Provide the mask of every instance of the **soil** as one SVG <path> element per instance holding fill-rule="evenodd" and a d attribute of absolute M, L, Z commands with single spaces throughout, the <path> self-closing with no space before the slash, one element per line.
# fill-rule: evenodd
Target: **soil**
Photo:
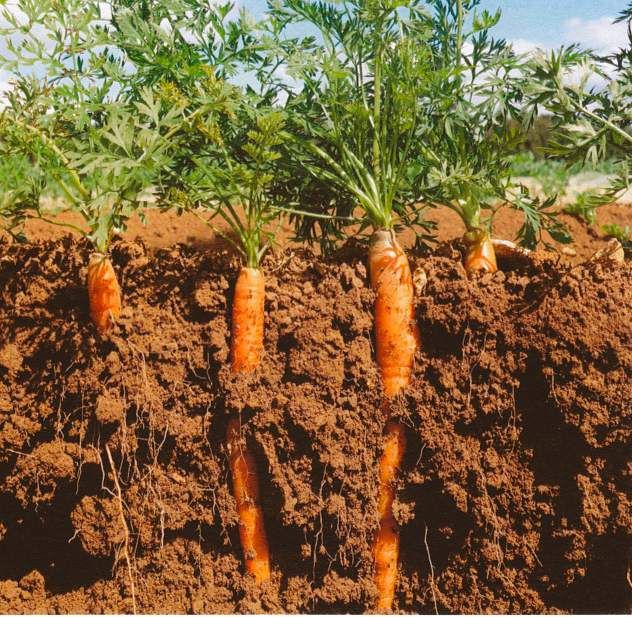
<path fill-rule="evenodd" d="M 171 247 L 181 241 L 201 250 L 206 250 L 217 247 L 228 248 L 229 244 L 212 233 L 207 225 L 193 213 L 177 214 L 156 209 L 147 211 L 145 223 L 134 215 L 128 222 L 128 228 L 123 237 L 128 240 L 140 239 L 150 251 Z M 623 227 L 632 228 L 632 206 L 628 203 L 614 203 L 597 208 L 595 225 L 588 225 L 576 217 L 563 213 L 559 214 L 559 220 L 567 226 L 573 238 L 573 244 L 565 246 L 556 245 L 546 233 L 544 239 L 550 243 L 562 262 L 576 264 L 586 260 L 597 250 L 604 247 L 607 241 L 601 226 L 615 223 Z M 436 237 L 439 242 L 453 241 L 464 233 L 463 225 L 457 214 L 446 208 L 429 211 L 427 219 L 437 225 Z M 522 217 L 515 211 L 507 208 L 499 211 L 495 218 L 494 229 L 495 236 L 506 239 L 514 239 L 522 224 Z M 67 228 L 54 226 L 38 220 L 31 220 L 26 223 L 26 234 L 30 240 L 60 239 L 69 233 Z M 281 248 L 298 248 L 292 241 L 293 231 L 285 226 L 277 236 Z M 56 217 L 58 221 L 84 227 L 81 216 L 73 213 L 65 213 Z M 409 233 L 399 238 L 407 249 L 414 245 L 414 235 Z"/>
<path fill-rule="evenodd" d="M 233 377 L 227 369 L 231 289 L 239 264 L 228 251 L 180 245 L 151 249 L 141 241 L 116 240 L 111 253 L 126 299 L 121 319 L 111 334 L 99 338 L 89 320 L 84 283 L 89 246 L 68 236 L 21 246 L 0 242 L 0 612 L 105 613 L 138 612 L 294 612 L 307 613 L 370 612 L 374 598 L 370 546 L 376 527 L 376 469 L 384 427 L 379 380 L 373 359 L 372 304 L 362 247 L 349 245 L 329 259 L 289 248 L 266 258 L 266 356 L 260 370 L 249 376 Z M 392 412 L 408 429 L 408 450 L 400 475 L 395 513 L 403 531 L 395 611 L 408 613 L 629 612 L 632 546 L 631 467 L 632 361 L 632 266 L 600 261 L 573 266 L 542 254 L 525 263 L 505 264 L 503 272 L 467 280 L 454 246 L 446 242 L 431 256 L 411 256 L 412 267 L 428 274 L 415 311 L 423 336 L 410 389 L 392 404 Z M 234 500 L 231 495 L 224 435 L 230 413 L 240 414 L 244 437 L 254 450 L 261 470 L 261 492 L 274 565 L 274 578 L 259 589 L 243 571 Z"/>

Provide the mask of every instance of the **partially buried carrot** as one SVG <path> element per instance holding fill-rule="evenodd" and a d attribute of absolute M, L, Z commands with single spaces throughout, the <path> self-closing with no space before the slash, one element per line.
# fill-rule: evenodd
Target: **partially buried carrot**
<path fill-rule="evenodd" d="M 488 232 L 478 229 L 469 232 L 465 234 L 464 239 L 466 246 L 466 254 L 464 260 L 464 266 L 468 275 L 477 272 L 485 272 L 492 273 L 497 271 L 497 266 L 496 253 L 493 242 Z"/>
<path fill-rule="evenodd" d="M 227 439 L 234 497 L 236 501 L 239 518 L 240 539 L 244 553 L 246 570 L 253 575 L 258 583 L 268 580 L 270 576 L 270 563 L 268 543 L 265 531 L 263 514 L 259 500 L 259 480 L 254 457 L 247 445 L 241 443 L 239 419 L 233 418 L 228 422 Z M 265 290 L 265 280 L 262 270 L 243 267 L 240 273 L 235 287 L 232 313 L 231 370 L 235 373 L 252 372 L 259 365 L 263 349 Z"/>
<path fill-rule="evenodd" d="M 256 369 L 260 362 L 263 349 L 265 293 L 265 278 L 261 270 L 256 268 L 243 267 L 238 277 L 234 292 L 233 308 L 232 313 L 231 366 L 233 372 L 250 372 Z"/>
<path fill-rule="evenodd" d="M 381 612 L 390 611 L 393 602 L 396 583 L 399 548 L 399 532 L 397 523 L 394 518 L 392 510 L 395 493 L 393 485 L 404 454 L 406 443 L 404 426 L 390 421 L 386 429 L 386 441 L 383 453 L 379 462 L 378 507 L 380 523 L 374 546 L 375 579 L 378 590 L 377 610 Z"/>
<path fill-rule="evenodd" d="M 380 370 L 384 391 L 387 398 L 392 398 L 409 384 L 419 335 L 414 319 L 414 286 L 407 256 L 399 245 L 392 231 L 378 230 L 373 234 L 369 256 L 369 267 L 372 287 L 376 294 L 375 309 L 375 329 L 377 361 Z"/>
<path fill-rule="evenodd" d="M 99 332 L 106 333 L 120 316 L 121 306 L 121 293 L 117 278 L 110 259 L 102 253 L 93 253 L 90 258 L 88 269 L 87 282 L 90 311 L 90 315 Z"/>
<path fill-rule="evenodd" d="M 414 320 L 414 287 L 408 259 L 398 243 L 392 230 L 378 230 L 373 234 L 369 257 L 371 284 L 376 293 L 375 310 L 375 327 L 377 362 L 379 367 L 386 399 L 383 406 L 387 415 L 389 400 L 409 384 L 419 340 L 418 329 Z M 395 493 L 393 485 L 405 450 L 405 432 L 403 426 L 395 422 L 388 422 L 385 431 L 386 442 L 379 464 L 378 504 L 379 512 L 379 525 L 374 542 L 373 551 L 375 563 L 375 582 L 378 593 L 376 608 L 382 612 L 389 611 L 393 602 L 396 584 L 399 549 L 399 530 L 392 511 Z"/>

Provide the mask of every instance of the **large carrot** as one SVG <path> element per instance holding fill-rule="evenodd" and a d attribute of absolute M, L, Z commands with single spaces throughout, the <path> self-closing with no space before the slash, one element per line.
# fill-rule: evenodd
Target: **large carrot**
<path fill-rule="evenodd" d="M 259 480 L 254 457 L 247 445 L 241 443 L 240 423 L 236 417 L 228 421 L 227 438 L 234 497 L 236 501 L 239 518 L 240 539 L 244 553 L 246 570 L 253 575 L 258 583 L 268 580 L 270 576 L 270 565 L 269 550 L 259 498 Z M 259 365 L 263 349 L 265 286 L 265 279 L 262 271 L 257 268 L 243 267 L 240 273 L 235 287 L 232 313 L 231 370 L 235 373 L 252 372 Z"/>
<path fill-rule="evenodd" d="M 385 396 L 390 399 L 409 384 L 419 335 L 414 319 L 414 287 L 408 259 L 391 230 L 378 230 L 373 234 L 369 256 L 369 267 L 372 287 L 376 294 L 375 309 L 375 328 L 377 360 L 381 375 Z"/>
<path fill-rule="evenodd" d="M 90 312 L 91 317 L 99 332 L 104 333 L 108 331 L 120 315 L 121 307 L 121 293 L 117 278 L 110 259 L 102 253 L 92 253 L 88 267 L 87 281 Z"/>
<path fill-rule="evenodd" d="M 408 259 L 398 243 L 392 230 L 378 230 L 373 234 L 369 256 L 371 284 L 376 293 L 375 310 L 375 326 L 377 361 L 381 376 L 385 398 L 384 409 L 388 415 L 388 401 L 409 384 L 419 337 L 418 329 L 414 320 L 414 287 Z M 374 542 L 373 551 L 375 563 L 375 583 L 378 591 L 377 606 L 378 611 L 389 611 L 394 598 L 399 550 L 399 530 L 392 511 L 394 492 L 393 484 L 405 450 L 405 428 L 396 422 L 388 422 L 385 433 L 386 439 L 385 447 L 379 462 L 378 504 L 379 525 Z"/>

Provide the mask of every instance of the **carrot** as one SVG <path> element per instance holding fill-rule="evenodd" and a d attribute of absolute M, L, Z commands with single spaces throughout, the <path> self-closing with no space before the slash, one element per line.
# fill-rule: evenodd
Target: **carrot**
<path fill-rule="evenodd" d="M 378 230 L 373 234 L 369 256 L 371 284 L 376 293 L 375 310 L 376 353 L 385 397 L 384 409 L 388 414 L 388 401 L 409 384 L 412 372 L 415 353 L 419 343 L 419 333 L 414 318 L 414 286 L 408 260 L 391 230 Z M 399 423 L 389 422 L 386 428 L 386 445 L 379 462 L 378 504 L 379 526 L 374 540 L 373 551 L 375 563 L 375 583 L 378 591 L 377 610 L 382 612 L 390 610 L 394 598 L 399 550 L 399 529 L 391 511 L 395 494 L 393 484 L 405 450 L 405 430 Z"/>
<path fill-rule="evenodd" d="M 375 329 L 377 362 L 380 370 L 385 396 L 390 399 L 409 384 L 415 354 L 418 344 L 419 332 L 414 320 L 413 308 L 414 290 L 412 276 L 406 255 L 399 245 L 392 231 L 378 230 L 373 234 L 369 256 L 369 265 L 372 289 L 377 293 L 375 304 Z"/>
<path fill-rule="evenodd" d="M 246 571 L 253 575 L 258 583 L 268 580 L 270 576 L 270 563 L 268 543 L 265 531 L 263 514 L 259 500 L 259 483 L 255 459 L 250 449 L 240 441 L 240 424 L 238 418 L 232 418 L 228 423 L 227 437 L 234 498 L 237 504 L 240 537 L 245 560 Z M 233 373 L 252 372 L 259 365 L 263 350 L 265 287 L 265 279 L 262 271 L 256 268 L 243 267 L 240 272 L 235 288 L 232 315 L 231 360 L 231 369 Z"/>
<path fill-rule="evenodd" d="M 250 372 L 256 369 L 259 364 L 263 349 L 265 286 L 264 275 L 260 269 L 255 268 L 243 267 L 240 272 L 235 289 L 232 316 L 231 364 L 233 372 Z"/>
<path fill-rule="evenodd" d="M 120 315 L 121 307 L 121 294 L 115 271 L 109 258 L 101 253 L 93 253 L 90 258 L 88 269 L 87 281 L 90 312 L 91 317 L 99 332 L 103 334 L 107 332 Z"/>
<path fill-rule="evenodd" d="M 239 526 L 240 538 L 245 558 L 246 571 L 253 574 L 258 583 L 268 580 L 270 576 L 270 564 L 268 544 L 264 526 L 263 513 L 260 505 L 258 476 L 255 461 L 251 451 L 245 446 L 240 444 L 240 424 L 238 419 L 232 418 L 228 426 L 229 460 L 233 484 L 233 493 L 236 501 L 240 524 Z"/>
<path fill-rule="evenodd" d="M 498 270 L 494 245 L 488 233 L 479 229 L 466 233 L 464 239 L 467 246 L 466 253 L 464 260 L 464 266 L 468 275 L 478 272 L 485 272 L 492 273 Z"/>
<path fill-rule="evenodd" d="M 397 575 L 397 566 L 399 550 L 399 530 L 393 515 L 392 508 L 395 495 L 393 483 L 402 460 L 406 444 L 405 431 L 401 423 L 389 422 L 386 429 L 386 443 L 379 464 L 378 508 L 380 524 L 376 537 L 373 550 L 375 565 L 375 580 L 378 592 L 377 610 L 381 612 L 389 611 L 393 601 Z"/>

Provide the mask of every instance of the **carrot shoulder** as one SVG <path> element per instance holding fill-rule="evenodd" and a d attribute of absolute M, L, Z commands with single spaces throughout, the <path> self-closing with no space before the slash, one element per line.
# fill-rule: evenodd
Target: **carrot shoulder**
<path fill-rule="evenodd" d="M 465 235 L 465 239 L 467 246 L 464 262 L 464 266 L 467 274 L 472 274 L 476 272 L 485 272 L 492 273 L 498 271 L 495 247 L 488 233 L 483 231 L 478 230 Z"/>
<path fill-rule="evenodd" d="M 375 309 L 375 327 L 377 362 L 382 379 L 385 401 L 385 408 L 388 414 L 388 401 L 409 385 L 414 363 L 414 358 L 419 341 L 419 333 L 414 318 L 414 287 L 408 259 L 391 231 L 379 230 L 372 237 L 369 260 L 371 284 L 376 294 Z M 388 422 L 385 433 L 385 447 L 379 462 L 378 504 L 379 524 L 373 547 L 375 566 L 375 583 L 378 591 L 377 610 L 381 612 L 390 611 L 394 597 L 397 575 L 399 548 L 399 530 L 392 511 L 395 493 L 394 483 L 405 449 L 405 428 L 396 422 Z"/>
<path fill-rule="evenodd" d="M 98 253 L 92 253 L 88 267 L 87 281 L 90 312 L 91 317 L 99 332 L 106 333 L 120 316 L 121 306 L 121 293 L 117 278 L 110 259 L 105 255 Z"/>
<path fill-rule="evenodd" d="M 265 531 L 263 513 L 260 505 L 258 475 L 254 456 L 246 444 L 242 443 L 239 419 L 233 418 L 229 421 L 227 436 L 233 491 L 238 510 L 240 539 L 244 553 L 246 570 L 253 575 L 258 583 L 268 580 L 270 576 L 270 563 L 268 543 Z M 242 268 L 235 287 L 232 315 L 231 370 L 235 373 L 251 372 L 259 365 L 263 348 L 265 290 L 265 280 L 262 271 L 254 268 Z"/>

